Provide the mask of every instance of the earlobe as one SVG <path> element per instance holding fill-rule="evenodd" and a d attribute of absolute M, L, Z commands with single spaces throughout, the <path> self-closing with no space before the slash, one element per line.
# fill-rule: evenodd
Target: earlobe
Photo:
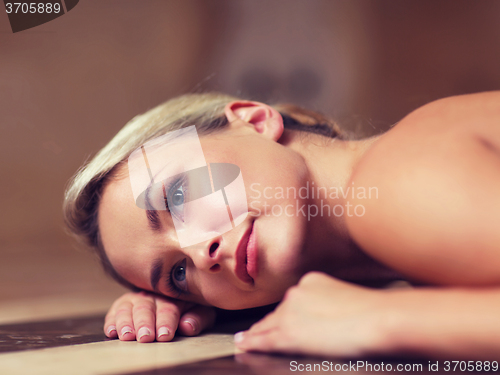
<path fill-rule="evenodd" d="M 280 138 L 283 132 L 283 119 L 279 112 L 270 106 L 263 103 L 248 101 L 234 101 L 226 105 L 225 109 L 225 113 L 230 125 L 234 127 L 241 126 L 249 126 L 259 133 L 267 137 L 276 141 Z"/>

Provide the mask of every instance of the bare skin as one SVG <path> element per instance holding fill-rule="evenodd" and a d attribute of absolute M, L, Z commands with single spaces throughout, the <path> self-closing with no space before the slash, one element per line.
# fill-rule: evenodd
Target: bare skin
<path fill-rule="evenodd" d="M 377 198 L 354 197 L 349 203 L 364 206 L 364 215 L 316 218 L 314 228 L 330 228 L 330 238 L 318 229 L 314 241 L 304 243 L 309 250 L 305 275 L 295 287 L 291 285 L 277 309 L 246 332 L 236 335 L 237 347 L 246 350 L 348 356 L 412 353 L 440 357 L 491 359 L 500 352 L 500 328 L 496 322 L 496 312 L 500 307 L 500 193 L 500 92 L 491 92 L 443 99 L 429 104 L 410 114 L 384 135 L 359 143 L 339 142 L 329 145 L 319 142 L 302 142 L 291 134 L 281 137 L 281 144 L 299 155 L 305 162 L 311 180 L 320 186 L 378 187 Z M 133 340 L 141 326 L 156 327 L 155 322 L 161 319 L 173 332 L 180 320 L 181 332 L 185 331 L 182 314 L 189 314 L 190 307 L 168 300 L 170 317 L 157 311 L 159 303 L 150 306 L 146 315 L 136 319 L 134 309 L 141 311 L 147 297 L 123 296 L 113 307 L 106 320 L 105 331 L 114 326 L 123 327 L 125 322 L 134 330 L 118 337 Z M 372 273 L 373 279 L 390 277 L 391 271 L 435 287 L 393 291 L 368 289 L 338 280 L 359 281 L 363 275 Z M 209 311 L 190 311 L 200 330 L 210 325 Z M 273 129 L 273 124 L 265 118 L 259 125 Z M 240 119 L 252 125 L 252 119 L 240 114 Z M 325 244 L 336 243 L 335 254 Z M 154 341 L 153 333 L 139 341 Z M 127 320 L 117 315 L 118 309 L 127 316 Z M 227 116 L 238 115 L 234 108 Z M 340 200 L 334 199 L 329 204 L 338 204 Z M 329 260 L 332 267 L 322 267 Z M 107 335 L 116 338 L 116 331 Z M 316 270 L 329 273 L 309 273 Z"/>

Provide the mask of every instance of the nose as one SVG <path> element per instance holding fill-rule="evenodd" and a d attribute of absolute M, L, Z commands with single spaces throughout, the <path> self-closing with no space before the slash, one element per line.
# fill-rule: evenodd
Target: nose
<path fill-rule="evenodd" d="M 211 273 L 218 273 L 221 269 L 220 260 L 220 245 L 221 239 L 220 237 L 216 237 L 202 244 L 197 245 L 193 247 L 190 255 L 194 264 L 196 268 L 207 271 Z"/>

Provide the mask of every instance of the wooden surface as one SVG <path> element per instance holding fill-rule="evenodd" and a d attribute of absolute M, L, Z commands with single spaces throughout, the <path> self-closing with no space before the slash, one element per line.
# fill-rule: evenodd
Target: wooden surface
<path fill-rule="evenodd" d="M 284 374 L 299 366 L 315 366 L 332 370 L 349 362 L 330 359 L 270 355 L 240 352 L 234 346 L 233 333 L 239 330 L 248 328 L 252 321 L 247 319 L 221 322 L 208 332 L 197 337 L 177 337 L 171 342 L 141 344 L 134 341 L 128 342 L 107 339 L 102 332 L 103 315 L 11 324 L 0 326 L 0 367 L 2 373 L 11 374 L 174 374 Z M 426 365 L 426 361 L 413 361 L 407 363 Z M 381 360 L 371 360 L 372 364 L 381 364 Z M 391 361 L 395 366 L 398 362 Z"/>
<path fill-rule="evenodd" d="M 235 352 L 232 335 L 228 334 L 207 334 L 192 338 L 180 338 L 170 343 L 162 343 L 142 344 L 135 342 L 124 342 L 117 340 L 26 351 L 0 354 L 0 367 L 3 374 L 45 374 L 49 375 L 60 374 L 116 374 L 139 371 L 171 366 L 231 355 Z"/>
<path fill-rule="evenodd" d="M 221 375 L 230 374 L 247 375 L 288 374 L 292 372 L 357 372 L 363 374 L 398 372 L 426 374 L 433 373 L 451 373 L 444 370 L 443 360 L 439 366 L 439 371 L 430 371 L 429 366 L 437 361 L 412 359 L 408 360 L 380 358 L 343 360 L 338 359 L 244 353 L 237 350 L 234 345 L 232 332 L 247 328 L 250 323 L 249 319 L 217 324 L 211 331 L 196 337 L 177 337 L 171 342 L 141 344 L 134 341 L 126 342 L 106 339 L 101 329 L 103 320 L 103 315 L 63 319 L 47 321 L 19 323 L 0 326 L 0 352 L 0 374 L 22 374 L 127 374 L 131 375 L 190 374 Z"/>

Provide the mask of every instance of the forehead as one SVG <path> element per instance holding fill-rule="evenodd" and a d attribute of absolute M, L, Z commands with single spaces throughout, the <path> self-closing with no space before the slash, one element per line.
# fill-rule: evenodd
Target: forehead
<path fill-rule="evenodd" d="M 151 238 L 145 231 L 149 230 L 145 212 L 135 205 L 127 172 L 122 170 L 117 177 L 112 179 L 104 188 L 102 193 L 98 211 L 98 222 L 101 239 L 107 256 L 112 265 L 119 274 L 138 287 L 146 289 L 147 286 L 141 285 L 141 280 L 145 280 L 151 260 L 148 258 L 146 250 L 153 245 Z"/>

